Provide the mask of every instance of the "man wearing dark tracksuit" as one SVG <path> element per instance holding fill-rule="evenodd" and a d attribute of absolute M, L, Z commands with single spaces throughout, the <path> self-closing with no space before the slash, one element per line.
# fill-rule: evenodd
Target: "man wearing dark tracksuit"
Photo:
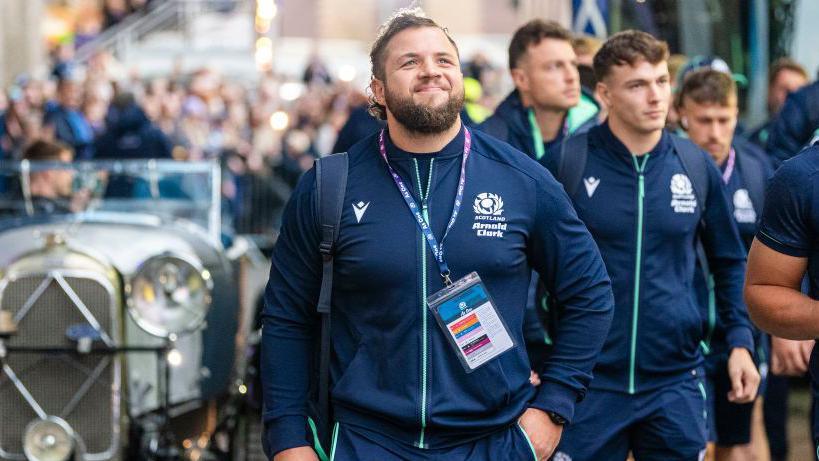
<path fill-rule="evenodd" d="M 383 27 L 371 53 L 373 69 L 373 111 L 386 119 L 388 128 L 355 144 L 349 151 L 349 172 L 334 262 L 332 325 L 331 398 L 335 428 L 329 453 L 330 460 L 541 460 L 550 457 L 565 425 L 573 420 L 575 404 L 582 399 L 611 320 L 613 301 L 610 283 L 597 248 L 558 183 L 530 158 L 489 136 L 463 127 L 458 114 L 463 103 L 463 87 L 456 45 L 436 23 L 405 10 Z M 301 180 L 285 212 L 281 234 L 274 251 L 263 316 L 262 373 L 266 446 L 275 461 L 317 459 L 308 418 L 307 391 L 322 267 L 315 203 L 315 177 L 311 170 Z M 536 270 L 564 308 L 551 357 L 543 364 L 530 364 L 522 344 L 523 313 L 532 270 Z M 477 325 L 460 283 L 480 275 L 480 298 L 491 297 L 480 308 Z M 453 291 L 458 302 L 445 308 L 463 321 L 451 323 L 433 299 Z M 541 385 L 537 388 L 530 383 L 530 368 L 538 369 Z M 489 359 L 470 354 L 482 350 Z"/>
<path fill-rule="evenodd" d="M 622 461 L 631 451 L 638 461 L 699 460 L 706 446 L 706 413 L 700 340 L 703 336 L 703 323 L 692 289 L 697 238 L 702 242 L 715 278 L 718 312 L 726 330 L 726 341 L 731 351 L 728 365 L 732 383 L 732 399 L 749 402 L 756 394 L 759 378 L 750 353 L 753 347 L 752 332 L 741 298 L 745 254 L 723 191 L 720 173 L 704 152 L 663 130 L 670 100 L 667 46 L 644 32 L 626 31 L 610 37 L 594 58 L 598 94 L 609 111 L 607 122 L 588 131 L 585 141 L 587 160 L 581 168 L 582 187 L 567 186 L 576 210 L 596 240 L 611 278 L 615 299 L 615 318 L 594 372 L 595 378 L 585 399 L 577 408 L 575 420 L 566 430 L 555 457 L 577 461 Z M 563 155 L 577 154 L 569 150 L 554 156 L 549 169 L 562 179 Z M 701 167 L 691 172 L 685 165 Z"/>
<path fill-rule="evenodd" d="M 596 116 L 598 109 L 593 97 L 582 92 L 571 33 L 556 22 L 535 19 L 527 23 L 516 31 L 511 40 L 508 52 L 511 75 L 516 87 L 498 107 L 493 115 L 477 128 L 506 142 L 544 165 L 553 146 L 559 145 L 567 135 L 586 131 L 597 122 Z M 548 353 L 552 340 L 539 321 L 536 306 L 547 306 L 535 298 L 538 275 L 534 273 L 524 326 L 526 345 L 532 361 L 542 360 Z"/>
<path fill-rule="evenodd" d="M 764 194 L 768 178 L 774 173 L 764 151 L 747 141 L 735 136 L 738 113 L 736 85 L 730 73 L 706 68 L 689 73 L 683 81 L 676 102 L 682 128 L 686 130 L 690 140 L 709 153 L 720 170 L 728 198 L 728 205 L 746 249 L 750 248 L 764 203 Z M 769 449 L 764 437 L 752 438 L 752 423 L 756 426 L 753 433 L 763 434 L 762 401 L 740 404 L 729 401 L 728 396 L 731 386 L 727 370 L 728 350 L 725 327 L 716 315 L 715 298 L 711 276 L 702 274 L 702 267 L 698 264 L 698 272 L 694 280 L 702 317 L 707 323 L 702 347 L 706 357 L 705 361 L 709 424 L 709 442 L 715 443 L 715 461 L 737 461 L 767 457 Z M 767 373 L 767 340 L 755 329 L 756 360 L 763 378 Z"/>
<path fill-rule="evenodd" d="M 815 82 L 804 87 L 788 96 L 771 129 L 766 150 L 771 156 L 774 163 L 777 167 L 784 161 L 794 156 L 814 139 L 819 132 L 819 82 Z"/>
<path fill-rule="evenodd" d="M 513 36 L 509 48 L 509 64 L 515 88 L 479 128 L 527 154 L 539 162 L 545 164 L 550 151 L 568 135 L 586 131 L 597 122 L 598 107 L 592 96 L 582 91 L 577 66 L 577 58 L 572 45 L 572 34 L 557 23 L 535 19 L 518 29 Z"/>
<path fill-rule="evenodd" d="M 819 147 L 813 145 L 782 164 L 773 177 L 767 192 L 766 202 L 756 237 L 748 257 L 748 271 L 745 288 L 745 295 L 752 318 L 759 327 L 773 335 L 794 340 L 812 340 L 819 337 L 819 257 L 819 187 Z M 819 391 L 819 351 L 814 346 L 809 365 L 814 395 Z M 819 460 L 819 400 L 814 399 L 813 425 L 816 459 Z M 802 281 L 806 274 L 809 281 L 808 294 L 801 293 Z"/>

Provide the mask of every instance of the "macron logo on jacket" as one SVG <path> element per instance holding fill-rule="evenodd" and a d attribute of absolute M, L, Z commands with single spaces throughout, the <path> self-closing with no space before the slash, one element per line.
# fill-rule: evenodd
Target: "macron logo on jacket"
<path fill-rule="evenodd" d="M 596 190 L 600 183 L 600 178 L 590 177 L 588 178 L 584 178 L 583 181 L 588 197 L 591 198 L 594 194 Z"/>
<path fill-rule="evenodd" d="M 353 203 L 353 208 L 357 223 L 361 223 L 360 222 L 363 216 L 370 204 L 370 202 L 359 201 L 358 203 Z"/>

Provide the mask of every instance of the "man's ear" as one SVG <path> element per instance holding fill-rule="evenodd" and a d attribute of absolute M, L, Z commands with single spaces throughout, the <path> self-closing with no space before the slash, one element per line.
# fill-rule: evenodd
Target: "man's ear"
<path fill-rule="evenodd" d="M 595 88 L 595 94 L 607 109 L 611 108 L 611 97 L 608 86 L 602 81 L 598 81 Z"/>
<path fill-rule="evenodd" d="M 530 84 L 528 76 L 524 70 L 520 68 L 513 68 L 510 72 L 514 86 L 521 92 L 529 93 L 530 88 Z"/>
<path fill-rule="evenodd" d="M 386 106 L 385 95 L 385 90 L 383 82 L 375 78 L 371 79 L 370 87 L 371 91 L 374 98 L 377 103 L 383 106 Z"/>

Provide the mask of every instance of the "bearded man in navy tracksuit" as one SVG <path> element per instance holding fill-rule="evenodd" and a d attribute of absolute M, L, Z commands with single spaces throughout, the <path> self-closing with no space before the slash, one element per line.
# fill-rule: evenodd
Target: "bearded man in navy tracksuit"
<path fill-rule="evenodd" d="M 597 90 L 609 112 L 607 122 L 590 130 L 584 140 L 587 158 L 581 169 L 583 188 L 566 184 L 577 211 L 596 240 L 611 277 L 615 300 L 615 318 L 594 372 L 595 378 L 583 403 L 577 407 L 575 420 L 568 426 L 554 459 L 581 461 L 622 461 L 631 450 L 638 461 L 697 461 L 704 452 L 706 441 L 706 413 L 700 341 L 703 337 L 703 322 L 691 288 L 696 256 L 695 241 L 701 241 L 714 276 L 719 317 L 725 328 L 732 401 L 749 402 L 755 397 L 760 377 L 752 360 L 753 336 L 741 296 L 745 252 L 724 194 L 721 175 L 705 152 L 663 130 L 670 101 L 667 45 L 644 32 L 628 31 L 611 36 L 594 58 Z M 560 178 L 564 155 L 578 154 L 567 149 L 549 167 Z M 701 169 L 688 172 L 683 162 Z"/>
<path fill-rule="evenodd" d="M 720 170 L 729 200 L 729 208 L 738 228 L 746 249 L 750 247 L 756 231 L 756 225 L 763 208 L 766 183 L 773 172 L 765 151 L 735 135 L 738 114 L 736 86 L 730 74 L 712 69 L 702 69 L 685 76 L 676 101 L 681 125 L 693 142 L 708 152 Z M 752 438 L 752 433 L 763 434 L 761 397 L 754 403 L 734 403 L 728 396 L 731 386 L 726 365 L 728 357 L 724 325 L 717 321 L 715 301 L 710 275 L 699 272 L 694 280 L 703 319 L 707 321 L 703 350 L 706 355 L 707 394 L 709 423 L 709 442 L 715 442 L 715 461 L 736 461 L 767 457 L 769 448 L 764 437 Z M 761 376 L 765 377 L 767 366 L 767 341 L 755 330 L 756 360 Z"/>
<path fill-rule="evenodd" d="M 356 143 L 349 151 L 349 173 L 334 260 L 332 324 L 331 397 L 335 426 L 329 457 L 334 460 L 541 460 L 550 456 L 591 379 L 591 371 L 609 327 L 614 303 L 610 285 L 599 251 L 558 183 L 534 161 L 501 141 L 464 127 L 459 118 L 464 93 L 457 48 L 445 30 L 430 20 L 404 10 L 384 25 L 371 51 L 373 111 L 386 119 L 387 129 Z M 321 238 L 316 209 L 315 172 L 304 175 L 285 211 L 281 233 L 274 252 L 263 317 L 262 373 L 266 446 L 275 461 L 316 459 L 308 416 L 308 389 L 322 271 Z M 468 373 L 462 356 L 468 351 L 452 347 L 455 330 L 443 329 L 428 297 L 476 271 L 493 300 L 498 320 L 491 325 L 498 339 L 508 334 L 508 341 L 495 343 L 501 353 Z M 523 346 L 523 315 L 532 269 L 564 306 L 552 354 L 543 364 L 530 364 Z M 530 367 L 540 371 L 540 387 L 530 384 Z"/>

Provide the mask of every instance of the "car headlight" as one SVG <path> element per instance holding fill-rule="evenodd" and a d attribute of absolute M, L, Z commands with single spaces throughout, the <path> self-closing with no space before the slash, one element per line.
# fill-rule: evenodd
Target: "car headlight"
<path fill-rule="evenodd" d="M 162 255 L 148 260 L 142 264 L 126 288 L 129 310 L 132 317 L 139 326 L 150 334 L 164 338 L 173 335 L 178 335 L 195 330 L 201 325 L 205 318 L 211 302 L 212 280 L 208 271 L 203 269 L 193 262 L 174 255 Z"/>
<path fill-rule="evenodd" d="M 75 445 L 73 429 L 62 419 L 54 416 L 50 416 L 45 419 L 36 420 L 29 424 L 24 433 L 23 444 L 24 453 L 29 461 L 65 461 L 73 454 Z"/>

